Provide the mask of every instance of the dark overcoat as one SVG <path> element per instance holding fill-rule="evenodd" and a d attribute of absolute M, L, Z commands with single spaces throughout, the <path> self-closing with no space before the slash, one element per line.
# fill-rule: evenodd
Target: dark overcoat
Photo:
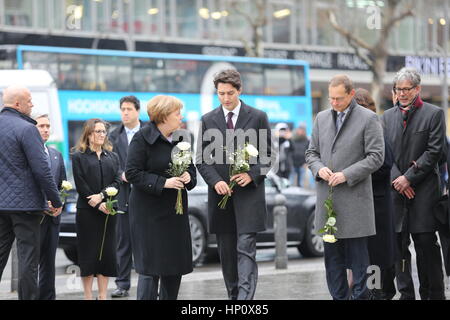
<path fill-rule="evenodd" d="M 396 232 L 401 232 L 404 221 L 410 233 L 436 232 L 436 220 L 433 214 L 433 208 L 440 196 L 440 179 L 438 163 L 442 155 L 445 141 L 445 123 L 443 109 L 428 103 L 424 103 L 419 107 L 415 107 L 408 117 L 406 129 L 403 125 L 402 111 L 397 107 L 386 110 L 382 118 L 386 135 L 393 150 L 394 156 L 394 163 L 391 173 L 391 181 L 402 175 L 408 179 L 415 192 L 414 199 L 408 200 L 397 192 L 394 192 L 394 203 Z"/>
<path fill-rule="evenodd" d="M 267 212 L 266 207 L 264 179 L 270 165 L 270 158 L 274 159 L 271 137 L 271 133 L 267 116 L 265 112 L 251 107 L 241 101 L 241 107 L 235 127 L 234 134 L 239 129 L 249 132 L 253 130 L 256 134 L 257 142 L 255 146 L 259 150 L 260 154 L 253 165 L 251 162 L 249 174 L 253 181 L 245 187 L 235 186 L 225 209 L 219 209 L 218 204 L 223 197 L 215 192 L 214 185 L 220 181 L 230 182 L 230 164 L 225 163 L 225 155 L 218 157 L 222 162 L 215 161 L 208 163 L 207 154 L 209 146 L 214 139 L 210 140 L 209 132 L 225 144 L 230 142 L 227 138 L 225 117 L 221 106 L 204 115 L 201 120 L 202 126 L 198 144 L 197 163 L 197 168 L 208 185 L 208 201 L 209 233 L 250 233 L 264 231 L 266 227 Z M 264 161 L 261 160 L 264 152 Z"/>
<path fill-rule="evenodd" d="M 132 246 L 136 272 L 146 275 L 180 275 L 192 272 L 192 251 L 190 230 L 188 214 L 188 199 L 186 189 L 190 190 L 196 186 L 196 172 L 193 163 L 188 170 L 191 177 L 191 181 L 182 192 L 183 208 L 184 214 L 176 214 L 175 207 L 177 196 L 177 189 L 164 189 L 165 182 L 170 176 L 167 171 L 171 162 L 171 152 L 177 142 L 169 142 L 161 133 L 154 123 L 151 122 L 134 135 L 129 147 L 126 168 L 126 178 L 132 185 L 129 201 L 129 215 L 132 240 Z"/>
<path fill-rule="evenodd" d="M 121 177 L 123 172 L 124 172 L 128 154 L 128 147 L 129 147 L 127 135 L 124 124 L 123 124 L 110 133 L 109 139 L 113 145 L 113 151 L 119 156 L 120 171 L 119 173 Z M 131 191 L 130 184 L 126 182 L 121 180 L 120 185 L 120 191 L 117 198 L 118 200 L 118 209 L 125 212 L 128 212 L 128 202 L 130 191 Z M 141 129 L 144 124 L 141 120 L 140 123 Z"/>
<path fill-rule="evenodd" d="M 390 175 L 391 169 L 394 161 L 392 151 L 390 145 L 385 139 L 385 156 L 383 166 L 372 174 L 372 183 L 374 203 L 375 217 L 376 235 L 372 236 L 368 238 L 368 244 L 370 260 L 371 264 L 386 268 L 394 264 L 396 256 L 396 239 L 394 225 L 394 213 Z"/>

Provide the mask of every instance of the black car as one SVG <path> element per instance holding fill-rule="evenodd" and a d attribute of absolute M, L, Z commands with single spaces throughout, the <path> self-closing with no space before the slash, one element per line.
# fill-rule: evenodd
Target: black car
<path fill-rule="evenodd" d="M 296 247 L 304 257 L 317 257 L 323 255 L 323 245 L 322 238 L 314 234 L 314 214 L 316 197 L 314 192 L 301 188 L 288 186 L 287 180 L 274 175 L 270 174 L 266 180 L 266 200 L 268 211 L 267 230 L 257 234 L 257 248 L 264 248 L 275 247 L 273 223 L 273 209 L 275 205 L 275 196 L 280 193 L 286 197 L 287 215 L 287 245 Z M 200 264 L 208 257 L 217 256 L 217 247 L 215 235 L 207 233 L 207 186 L 199 174 L 196 188 L 189 192 L 189 213 L 192 242 L 193 264 Z M 63 249 L 69 259 L 75 263 L 77 262 L 75 217 L 76 207 L 76 193 L 68 197 L 66 206 L 61 219 L 61 223 L 59 247 Z"/>

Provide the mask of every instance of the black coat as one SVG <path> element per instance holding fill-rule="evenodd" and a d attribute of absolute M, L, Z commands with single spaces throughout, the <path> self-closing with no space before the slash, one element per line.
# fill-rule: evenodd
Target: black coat
<path fill-rule="evenodd" d="M 188 171 L 191 177 L 191 181 L 182 192 L 184 214 L 180 215 L 175 213 L 175 207 L 177 195 L 177 189 L 164 189 L 165 182 L 170 177 L 167 171 L 171 162 L 171 152 L 177 142 L 171 143 L 162 135 L 154 123 L 151 122 L 135 134 L 129 146 L 126 170 L 126 178 L 132 184 L 132 188 L 129 200 L 129 213 L 133 254 L 135 258 L 135 269 L 139 274 L 152 275 L 178 275 L 192 272 L 192 250 L 188 211 L 187 194 L 186 189 L 190 190 L 196 186 L 196 172 L 192 163 Z"/>
<path fill-rule="evenodd" d="M 386 268 L 394 264 L 396 256 L 396 239 L 394 225 L 394 210 L 392 197 L 391 178 L 390 172 L 394 161 L 393 153 L 389 144 L 385 139 L 385 156 L 383 166 L 371 175 L 374 200 L 376 235 L 372 236 L 368 238 L 368 244 L 370 260 L 370 264 Z"/>
<path fill-rule="evenodd" d="M 428 103 L 423 103 L 422 107 L 415 107 L 409 116 L 406 128 L 404 128 L 402 114 L 398 107 L 394 107 L 386 111 L 382 117 L 386 135 L 393 150 L 394 158 L 394 163 L 391 173 L 391 181 L 402 175 L 408 179 L 415 192 L 414 199 L 408 200 L 397 192 L 394 192 L 395 224 L 397 232 L 401 232 L 405 220 L 409 233 L 436 232 L 436 220 L 433 214 L 433 209 L 440 196 L 440 179 L 438 163 L 442 155 L 445 141 L 445 121 L 443 109 Z"/>
<path fill-rule="evenodd" d="M 294 167 L 299 167 L 303 166 L 306 162 L 305 155 L 306 150 L 308 149 L 309 143 L 309 139 L 305 136 L 303 137 L 295 136 L 291 141 L 293 145 L 293 163 Z"/>
<path fill-rule="evenodd" d="M 250 233 L 264 231 L 266 227 L 267 211 L 265 197 L 264 175 L 262 169 L 268 169 L 273 162 L 263 162 L 261 153 L 256 164 L 252 164 L 248 173 L 251 177 L 253 182 L 244 187 L 236 185 L 225 209 L 219 209 L 218 204 L 224 196 L 216 193 L 214 187 L 217 182 L 222 181 L 229 182 L 229 164 L 209 164 L 205 161 L 197 160 L 197 168 L 208 185 L 209 233 Z M 266 113 L 245 104 L 241 100 L 241 107 L 236 124 L 235 129 L 252 130 L 267 130 L 266 140 L 261 141 L 258 134 L 258 142 L 255 146 L 262 153 L 263 145 L 267 146 L 267 152 L 266 157 L 273 160 L 276 155 L 272 154 L 273 147 L 268 119 Z M 201 136 L 203 141 L 198 141 L 198 152 L 203 152 L 211 143 L 205 135 L 206 130 L 213 129 L 218 130 L 226 142 L 226 124 L 223 110 L 220 106 L 202 117 Z"/>
<path fill-rule="evenodd" d="M 107 151 L 102 151 L 99 162 L 96 152 L 87 149 L 85 153 L 77 151 L 72 156 L 72 163 L 73 175 L 76 187 L 78 193 L 77 208 L 91 209 L 92 208 L 88 203 L 87 197 L 94 194 L 103 193 L 106 200 L 107 195 L 105 191 L 106 187 L 114 187 L 119 190 L 120 179 L 119 168 L 119 160 L 116 153 Z"/>
<path fill-rule="evenodd" d="M 129 147 L 127 135 L 125 130 L 125 126 L 122 124 L 110 134 L 109 138 L 113 146 L 113 151 L 117 154 L 119 158 L 120 168 L 120 177 L 125 170 L 128 153 L 128 147 Z M 128 202 L 130 191 L 131 191 L 130 184 L 126 182 L 121 180 L 120 185 L 120 191 L 117 198 L 118 200 L 118 210 L 128 212 Z M 144 124 L 141 120 L 140 123 L 140 127 L 142 128 Z"/>

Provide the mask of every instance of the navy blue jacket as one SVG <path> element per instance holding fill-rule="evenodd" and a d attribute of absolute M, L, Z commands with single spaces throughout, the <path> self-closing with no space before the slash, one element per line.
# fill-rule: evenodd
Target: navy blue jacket
<path fill-rule="evenodd" d="M 61 153 L 57 150 L 51 147 L 47 147 L 49 152 L 50 160 L 50 165 L 53 177 L 56 184 L 59 190 L 61 189 L 62 183 L 65 180 L 67 180 L 67 177 L 63 158 Z M 58 217 L 53 217 L 52 219 L 53 223 L 58 224 L 60 223 L 61 215 L 56 216 Z"/>
<path fill-rule="evenodd" d="M 12 108 L 6 107 L 0 112 L 0 212 L 17 211 L 42 211 L 48 209 L 46 199 L 50 200 L 54 207 L 62 207 L 57 187 L 54 181 L 44 148 L 44 144 L 42 139 L 36 126 L 36 121 Z"/>

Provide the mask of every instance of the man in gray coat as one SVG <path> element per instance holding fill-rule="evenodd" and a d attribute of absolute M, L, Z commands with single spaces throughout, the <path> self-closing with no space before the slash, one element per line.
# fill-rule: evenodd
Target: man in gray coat
<path fill-rule="evenodd" d="M 408 249 L 411 233 L 416 253 L 418 274 L 420 286 L 419 292 L 422 300 L 429 299 L 445 299 L 440 247 L 436 238 L 437 224 L 433 213 L 433 208 L 440 196 L 440 178 L 438 164 L 443 154 L 446 141 L 444 112 L 441 108 L 422 101 L 420 97 L 421 83 L 420 74 L 413 68 L 403 68 L 396 75 L 394 79 L 394 92 L 396 101 L 395 106 L 385 112 L 382 118 L 387 138 L 392 146 L 395 160 L 391 173 L 392 185 L 395 190 L 394 194 L 395 226 L 401 251 L 401 260 L 396 266 L 396 273 L 398 289 L 401 294 L 401 299 L 415 299 L 414 287 L 411 275 L 411 256 Z"/>
<path fill-rule="evenodd" d="M 368 293 L 366 282 L 369 263 L 367 244 L 367 237 L 375 234 L 375 223 L 371 176 L 383 163 L 384 157 L 384 142 L 382 129 L 376 114 L 358 105 L 353 98 L 355 90 L 350 79 L 344 75 L 337 75 L 331 79 L 329 86 L 329 99 L 332 108 L 321 112 L 316 117 L 309 147 L 306 152 L 306 161 L 313 175 L 317 181 L 317 198 L 315 222 L 316 233 L 326 224 L 326 211 L 324 205 L 331 187 L 333 191 L 332 196 L 334 209 L 336 213 L 336 234 L 337 242 L 333 243 L 324 242 L 326 276 L 328 287 L 333 299 L 368 299 Z M 352 269 L 354 280 L 353 290 L 350 294 L 346 273 L 347 268 Z"/>
<path fill-rule="evenodd" d="M 256 233 L 265 230 L 266 217 L 265 190 L 264 183 L 265 175 L 270 168 L 270 161 L 263 161 L 262 153 L 270 159 L 272 148 L 270 129 L 266 113 L 249 106 L 239 99 L 241 91 L 241 81 L 240 74 L 235 70 L 225 70 L 216 75 L 214 82 L 221 104 L 220 106 L 202 117 L 202 133 L 199 139 L 197 159 L 197 168 L 209 187 L 208 194 L 209 232 L 216 234 L 224 279 L 228 293 L 229 299 L 248 300 L 253 299 L 256 287 L 258 274 L 256 259 Z M 230 180 L 230 166 L 219 155 L 223 154 L 222 143 L 218 140 L 227 141 L 225 145 L 229 148 L 229 142 L 236 138 L 238 142 L 246 133 L 253 134 L 257 141 L 249 141 L 261 152 L 254 163 L 250 162 L 250 171 L 231 176 L 237 184 L 231 192 L 228 184 Z M 218 204 L 226 194 L 231 195 L 225 209 L 219 209 Z M 217 146 L 215 154 L 210 153 L 212 144 Z M 211 132 L 214 136 L 212 140 L 207 137 Z M 237 149 L 243 147 L 237 143 Z M 215 160 L 211 162 L 211 155 Z"/>

